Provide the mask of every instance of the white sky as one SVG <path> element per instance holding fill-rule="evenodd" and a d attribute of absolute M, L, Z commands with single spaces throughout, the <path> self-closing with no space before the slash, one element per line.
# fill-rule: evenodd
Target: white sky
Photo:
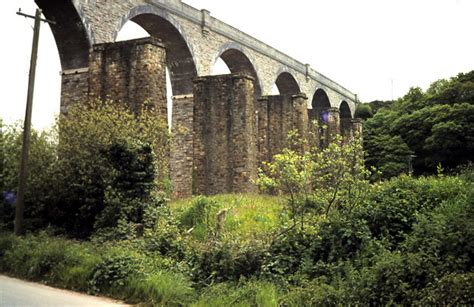
<path fill-rule="evenodd" d="M 207 8 L 213 16 L 257 38 L 304 63 L 309 63 L 313 68 L 357 94 L 362 101 L 387 100 L 392 98 L 392 79 L 394 98 L 404 95 L 410 86 L 419 86 L 425 89 L 432 81 L 453 76 L 460 72 L 467 72 L 474 69 L 474 0 L 267 0 L 218 1 L 214 0 L 183 0 L 197 9 Z M 0 24 L 1 34 L 0 61 L 0 88 L 2 95 L 0 101 L 0 117 L 7 122 L 23 119 L 26 99 L 33 21 L 25 19 L 15 14 L 20 6 L 24 12 L 34 14 L 35 6 L 33 0 L 18 0 L 2 2 Z M 42 26 L 33 115 L 33 125 L 37 128 L 43 128 L 49 125 L 59 110 L 60 72 L 59 56 L 50 30 L 46 24 Z M 120 35 L 122 39 L 140 36 L 132 25 L 126 24 L 127 29 Z"/>

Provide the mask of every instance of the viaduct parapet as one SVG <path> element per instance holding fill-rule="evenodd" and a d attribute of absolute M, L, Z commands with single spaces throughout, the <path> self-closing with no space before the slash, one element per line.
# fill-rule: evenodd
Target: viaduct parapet
<path fill-rule="evenodd" d="M 259 163 L 267 161 L 282 149 L 288 132 L 294 130 L 315 145 L 324 146 L 335 134 L 341 134 L 346 141 L 361 131 L 361 123 L 354 118 L 357 97 L 353 93 L 304 64 L 211 16 L 209 11 L 196 9 L 178 0 L 35 0 L 47 18 L 57 22 L 51 26 L 60 55 L 62 70 L 61 111 L 66 111 L 69 105 L 86 101 L 91 98 L 110 99 L 127 103 L 133 109 L 139 109 L 144 102 L 155 104 L 166 117 L 166 69 L 168 69 L 172 87 L 173 102 L 172 127 L 184 127 L 186 132 L 173 140 L 170 164 L 175 197 L 185 197 L 193 193 L 211 194 L 233 192 L 254 192 L 253 184 Z M 135 22 L 148 32 L 151 38 L 116 43 L 116 36 L 127 21 Z M 220 57 L 228 65 L 231 75 L 210 76 L 215 63 Z M 327 125 L 328 129 L 320 131 L 311 125 L 315 121 Z M 275 83 L 280 95 L 270 95 Z"/>

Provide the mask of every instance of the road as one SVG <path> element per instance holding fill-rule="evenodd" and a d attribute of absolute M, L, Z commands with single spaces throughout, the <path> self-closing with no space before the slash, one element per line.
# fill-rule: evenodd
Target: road
<path fill-rule="evenodd" d="M 52 307 L 59 306 L 63 307 L 70 306 L 85 306 L 89 307 L 99 306 L 103 307 L 122 306 L 128 306 L 124 304 L 110 299 L 91 296 L 69 291 L 54 288 L 39 284 L 24 281 L 0 275 L 0 307 L 27 307 L 31 306 L 38 307 Z"/>

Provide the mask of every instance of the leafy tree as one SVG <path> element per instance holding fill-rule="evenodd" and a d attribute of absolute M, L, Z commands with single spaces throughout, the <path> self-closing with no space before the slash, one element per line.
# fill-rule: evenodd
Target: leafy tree
<path fill-rule="evenodd" d="M 33 230 L 51 225 L 74 237 L 85 238 L 103 228 L 113 229 L 120 225 L 124 230 L 133 228 L 133 224 L 141 224 L 146 210 L 152 204 L 156 204 L 156 192 L 165 191 L 169 185 L 167 160 L 168 150 L 168 134 L 165 121 L 151 108 L 145 108 L 135 115 L 124 106 L 107 102 L 94 102 L 86 104 L 72 106 L 66 115 L 61 115 L 53 129 L 40 132 L 32 130 L 29 167 L 28 187 L 25 199 L 25 220 L 28 230 Z M 2 172 L 1 191 L 10 197 L 16 192 L 17 187 L 22 135 L 20 125 L 2 127 L 2 149 L 5 153 Z M 0 221 L 7 229 L 12 226 L 14 208 L 10 202 L 2 201 Z"/>
<path fill-rule="evenodd" d="M 356 108 L 355 116 L 356 118 L 360 118 L 366 120 L 369 118 L 371 118 L 373 115 L 372 106 L 369 104 L 362 103 L 357 105 L 357 110 Z"/>
<path fill-rule="evenodd" d="M 356 139 L 347 144 L 343 144 L 339 136 L 334 142 L 324 149 L 320 149 L 316 147 L 309 151 L 305 152 L 296 151 L 291 149 L 284 149 L 282 153 L 274 156 L 273 161 L 264 165 L 264 169 L 260 170 L 259 178 L 256 183 L 263 189 L 276 191 L 288 197 L 287 207 L 293 223 L 292 228 L 298 223 L 303 229 L 305 220 L 310 220 L 314 213 L 328 215 L 335 210 L 351 211 L 354 206 L 358 204 L 368 186 L 367 178 L 368 172 L 365 168 L 363 158 L 363 152 L 360 140 Z"/>
<path fill-rule="evenodd" d="M 139 202 L 144 201 L 152 191 L 152 184 L 158 190 L 165 190 L 167 186 L 168 170 L 166 159 L 168 152 L 168 134 L 165 122 L 154 109 L 145 107 L 137 114 L 132 113 L 126 106 L 109 102 L 93 102 L 89 104 L 72 106 L 67 114 L 59 119 L 60 141 L 58 145 L 57 190 L 58 201 L 55 224 L 64 228 L 68 234 L 80 237 L 88 237 L 94 229 L 115 226 L 119 220 L 130 222 L 139 222 L 137 218 L 130 215 L 142 214 L 131 208 Z M 138 196 L 141 192 L 145 196 Z"/>
<path fill-rule="evenodd" d="M 54 193 L 51 191 L 55 188 L 52 179 L 54 176 L 54 168 L 57 162 L 56 146 L 57 142 L 56 134 L 54 130 L 41 131 L 41 132 L 32 129 L 30 140 L 30 150 L 28 168 L 27 188 L 25 196 L 25 226 L 27 230 L 44 227 L 49 223 L 41 216 L 45 216 L 50 207 L 53 200 Z M 16 195 L 18 187 L 20 162 L 22 141 L 22 127 L 19 123 L 2 127 L 1 146 L 2 156 L 1 163 L 2 167 L 0 175 L 0 191 L 3 197 L 0 212 L 0 228 L 12 229 L 14 217 Z"/>
<path fill-rule="evenodd" d="M 474 110 L 474 71 L 466 74 L 461 74 L 449 80 L 439 80 L 433 83 L 425 94 L 420 88 L 411 88 L 407 94 L 388 108 L 380 109 L 373 117 L 368 119 L 365 126 L 364 143 L 367 153 L 367 165 L 378 167 L 384 179 L 406 171 L 407 157 L 411 155 L 415 155 L 413 162 L 415 172 L 419 174 L 428 173 L 435 173 L 436 167 L 440 164 L 448 170 L 454 169 L 460 165 L 470 163 L 474 152 Z"/>

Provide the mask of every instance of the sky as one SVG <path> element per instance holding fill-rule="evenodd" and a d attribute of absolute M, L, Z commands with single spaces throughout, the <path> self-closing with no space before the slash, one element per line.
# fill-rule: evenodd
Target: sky
<path fill-rule="evenodd" d="M 411 86 L 419 86 L 425 90 L 431 82 L 474 70 L 474 0 L 294 0 L 290 1 L 276 0 L 249 0 L 229 1 L 207 0 L 182 0 L 197 9 L 207 9 L 215 17 L 262 41 L 304 63 L 357 94 L 361 101 L 386 100 L 403 96 Z M 2 3 L 0 30 L 2 44 L 0 48 L 0 88 L 2 95 L 0 99 L 0 117 L 7 123 L 24 119 L 31 47 L 33 21 L 16 15 L 16 11 L 21 7 L 23 12 L 33 14 L 36 7 L 33 0 L 19 0 Z M 33 113 L 33 126 L 42 130 L 50 125 L 59 111 L 60 79 L 60 67 L 59 56 L 49 26 L 42 24 Z M 120 40 L 141 37 L 144 31 L 129 21 L 119 35 Z M 216 67 L 216 72 L 220 72 L 223 68 Z"/>

